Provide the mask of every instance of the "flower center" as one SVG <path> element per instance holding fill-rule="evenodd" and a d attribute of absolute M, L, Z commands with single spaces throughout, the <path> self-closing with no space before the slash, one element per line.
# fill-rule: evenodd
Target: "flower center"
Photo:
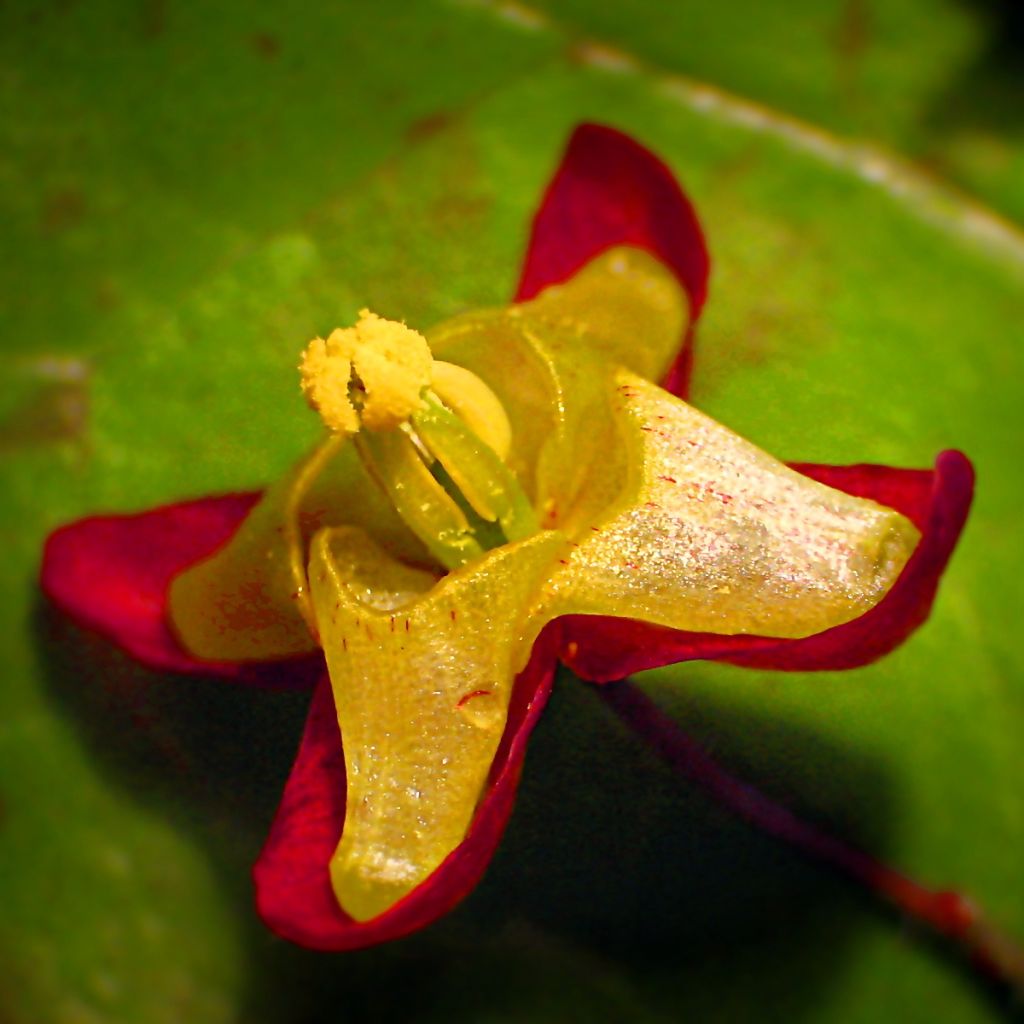
<path fill-rule="evenodd" d="M 350 437 L 362 461 L 407 525 L 445 568 L 454 569 L 506 542 L 522 539 L 538 531 L 537 517 L 516 478 L 504 461 L 512 441 L 507 413 L 490 387 L 465 368 L 434 360 L 424 337 L 405 325 L 363 310 L 356 325 L 310 341 L 299 365 L 303 392 L 330 431 Z"/>

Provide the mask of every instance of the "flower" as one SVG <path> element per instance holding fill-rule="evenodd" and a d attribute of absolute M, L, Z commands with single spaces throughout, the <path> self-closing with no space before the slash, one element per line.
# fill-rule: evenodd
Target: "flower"
<path fill-rule="evenodd" d="M 970 463 L 958 452 L 941 453 L 932 471 L 800 465 L 794 474 L 669 394 L 686 392 L 695 326 L 706 296 L 708 260 L 697 218 L 667 168 L 637 143 L 611 129 L 586 124 L 578 129 L 537 213 L 515 307 L 465 316 L 430 333 L 431 348 L 470 371 L 514 423 L 507 473 L 494 439 L 473 454 L 492 475 L 503 537 L 477 547 L 473 529 L 450 536 L 444 516 L 473 516 L 472 487 L 460 486 L 470 510 L 442 511 L 405 530 L 426 504 L 402 498 L 404 434 L 379 434 L 348 444 L 331 437 L 268 494 L 206 498 L 131 516 L 96 517 L 66 526 L 48 539 L 42 567 L 42 588 L 57 605 L 152 667 L 265 685 L 315 686 L 306 728 L 270 835 L 254 869 L 258 911 L 285 938 L 320 949 L 351 949 L 407 934 L 444 914 L 474 888 L 509 817 L 529 735 L 544 706 L 558 660 L 595 683 L 671 662 L 705 657 L 768 668 L 831 669 L 866 664 L 893 648 L 924 620 L 967 513 L 973 485 Z M 471 452 L 461 426 L 481 407 L 479 436 L 495 418 L 490 398 L 451 400 L 436 375 L 433 384 L 462 420 L 441 407 L 424 413 L 419 399 L 378 410 L 382 426 L 408 420 L 430 448 L 431 429 L 452 428 L 435 453 L 454 480 Z M 356 335 L 388 329 L 367 315 L 358 326 L 310 347 L 306 390 L 315 404 L 330 404 L 345 432 L 357 429 L 358 411 L 346 391 L 319 387 L 334 360 L 344 359 L 343 386 L 369 362 Z M 414 671 L 442 679 L 398 707 L 395 685 L 407 684 Z M 532 522 L 515 526 L 517 482 L 530 477 Z M 387 734 L 404 736 L 415 750 L 362 756 Z M 361 444 L 362 466 L 375 466 L 389 501 L 370 487 L 351 451 Z M 447 765 L 452 751 L 471 765 L 465 773 Z M 324 645 L 331 678 L 326 677 L 313 635 Z M 408 714 L 425 723 L 409 740 Z"/>

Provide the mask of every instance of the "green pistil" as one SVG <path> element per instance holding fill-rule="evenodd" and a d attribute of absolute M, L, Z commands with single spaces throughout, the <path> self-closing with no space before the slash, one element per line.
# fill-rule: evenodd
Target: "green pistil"
<path fill-rule="evenodd" d="M 482 555 L 484 550 L 476 540 L 465 516 L 451 496 L 440 487 L 416 450 L 414 443 L 403 431 L 376 434 L 365 432 L 356 435 L 354 442 L 362 460 L 373 477 L 385 492 L 404 521 L 430 552 L 445 568 L 454 569 Z"/>
<path fill-rule="evenodd" d="M 540 530 L 534 511 L 515 476 L 489 446 L 429 392 L 424 393 L 425 406 L 411 416 L 411 429 L 377 433 L 361 432 L 353 438 L 357 451 L 374 480 L 380 485 L 405 523 L 443 566 L 451 571 L 483 555 L 486 549 L 526 538 Z M 433 473 L 423 454 L 437 461 L 437 470 Z"/>
<path fill-rule="evenodd" d="M 490 447 L 484 443 L 464 422 L 428 392 L 425 396 L 425 406 L 412 414 L 411 421 L 415 432 L 430 453 L 436 458 L 473 509 L 485 520 L 498 523 L 508 543 L 521 540 L 538 532 L 540 527 L 532 507 L 513 473 Z"/>

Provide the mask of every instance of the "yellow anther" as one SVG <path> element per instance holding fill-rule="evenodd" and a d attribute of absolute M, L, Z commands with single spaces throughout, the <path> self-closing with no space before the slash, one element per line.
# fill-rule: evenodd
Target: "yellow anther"
<path fill-rule="evenodd" d="M 309 404 L 318 411 L 327 427 L 337 433 L 352 434 L 360 430 L 359 418 L 349 396 L 349 387 L 352 367 L 349 359 L 331 351 L 324 339 L 318 337 L 312 340 L 303 353 L 299 367 L 301 378 L 301 386 Z"/>
<path fill-rule="evenodd" d="M 423 405 L 422 393 L 431 381 L 432 355 L 423 336 L 400 322 L 387 320 L 363 309 L 355 326 L 333 331 L 326 340 L 316 337 L 303 353 L 300 367 L 302 388 L 311 406 L 319 412 L 328 428 L 339 433 L 354 434 L 363 426 L 372 431 L 391 430 L 404 422 Z M 358 402 L 352 402 L 355 389 L 361 391 Z"/>

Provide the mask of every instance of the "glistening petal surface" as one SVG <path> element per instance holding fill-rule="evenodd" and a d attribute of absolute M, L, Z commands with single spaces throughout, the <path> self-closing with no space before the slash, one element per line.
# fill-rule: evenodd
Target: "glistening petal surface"
<path fill-rule="evenodd" d="M 544 624 L 535 605 L 544 576 L 566 546 L 562 535 L 549 531 L 500 547 L 441 578 L 403 566 L 356 528 L 339 528 L 320 532 L 312 543 L 310 565 L 312 594 L 345 748 L 348 806 L 343 836 L 330 864 L 334 888 L 343 910 L 362 921 L 377 917 L 429 876 L 465 836 L 503 734 L 514 678 L 528 661 L 533 642 Z"/>
<path fill-rule="evenodd" d="M 612 400 L 610 415 L 628 463 L 623 486 L 615 500 L 577 533 L 571 554 L 547 586 L 553 612 L 622 615 L 678 629 L 785 637 L 806 636 L 850 620 L 875 606 L 894 581 L 917 542 L 918 532 L 907 519 L 892 509 L 809 480 L 676 397 L 637 376 L 621 370 L 604 378 Z"/>
<path fill-rule="evenodd" d="M 557 631 L 550 627 L 536 640 L 529 664 L 515 681 L 506 726 L 485 790 L 465 839 L 423 883 L 388 911 L 367 922 L 355 922 L 339 908 L 331 886 L 329 862 L 340 837 L 345 816 L 344 757 L 330 685 L 325 676 L 316 690 L 300 746 L 269 836 L 254 869 L 257 908 L 265 923 L 281 937 L 311 948 L 338 951 L 360 948 L 400 937 L 420 929 L 448 912 L 476 886 L 495 850 L 511 812 L 528 740 L 550 693 L 555 663 Z"/>
<path fill-rule="evenodd" d="M 970 462 L 960 451 L 941 452 L 933 470 L 910 470 L 871 465 L 841 467 L 800 464 L 793 467 L 812 478 L 852 494 L 888 505 L 905 514 L 922 533 L 921 540 L 897 581 L 880 603 L 859 618 L 808 637 L 784 640 L 746 635 L 730 636 L 672 630 L 629 619 L 616 619 L 597 616 L 570 616 L 562 620 L 567 664 L 583 677 L 598 682 L 610 681 L 638 671 L 695 659 L 723 660 L 751 667 L 794 671 L 837 670 L 861 666 L 880 658 L 904 641 L 928 616 L 940 580 L 963 528 L 972 499 L 974 475 Z"/>

